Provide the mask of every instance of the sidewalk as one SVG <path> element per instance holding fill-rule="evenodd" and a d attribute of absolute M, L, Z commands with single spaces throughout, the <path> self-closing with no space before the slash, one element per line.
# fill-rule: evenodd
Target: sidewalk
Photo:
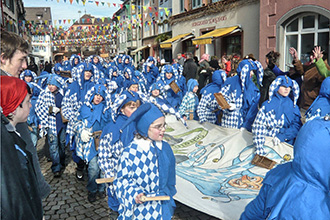
<path fill-rule="evenodd" d="M 110 216 L 110 211 L 107 204 L 107 198 L 100 200 L 98 200 L 92 204 L 87 201 L 87 190 L 86 188 L 87 180 L 82 181 L 78 181 L 75 176 L 75 164 L 72 160 L 70 155 L 67 156 L 67 166 L 61 178 L 54 178 L 50 168 L 51 166 L 51 162 L 47 162 L 42 149 L 44 144 L 44 139 L 39 139 L 37 149 L 41 168 L 47 182 L 51 185 L 52 189 L 51 193 L 47 198 L 43 200 L 44 212 L 44 216 L 46 220 L 60 219 L 71 220 L 96 220 L 100 219 L 105 220 L 116 219 Z M 176 201 L 177 206 L 175 213 L 172 219 L 177 220 L 215 220 L 218 219 L 195 210 Z"/>

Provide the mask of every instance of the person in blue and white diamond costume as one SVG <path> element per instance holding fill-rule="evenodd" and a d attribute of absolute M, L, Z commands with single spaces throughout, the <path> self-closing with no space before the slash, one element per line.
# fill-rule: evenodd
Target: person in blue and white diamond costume
<path fill-rule="evenodd" d="M 107 93 L 107 88 L 103 85 L 98 84 L 94 86 L 87 92 L 84 103 L 79 111 L 78 120 L 75 124 L 73 128 L 75 132 L 76 149 L 76 153 L 78 157 L 79 157 L 88 164 L 88 179 L 87 188 L 89 193 L 88 198 L 90 202 L 94 202 L 97 193 L 101 194 L 104 193 L 105 187 L 104 183 L 99 185 L 94 181 L 98 178 L 104 177 L 98 165 L 98 152 L 96 148 L 93 135 L 92 137 L 93 132 L 101 131 L 107 122 L 106 112 L 110 104 L 110 94 Z"/>
<path fill-rule="evenodd" d="M 217 70 L 213 72 L 212 77 L 212 83 L 207 84 L 200 92 L 201 96 L 201 99 L 197 108 L 197 114 L 199 118 L 200 123 L 209 122 L 215 124 L 219 124 L 217 118 L 217 117 L 221 112 L 221 111 L 218 107 L 217 103 L 213 101 L 215 99 L 214 94 L 219 92 L 224 84 L 227 78 L 226 72 L 223 70 Z"/>
<path fill-rule="evenodd" d="M 296 104 L 299 97 L 299 85 L 293 80 L 286 76 L 278 76 L 272 83 L 269 88 L 269 99 L 264 102 L 259 110 L 255 120 L 252 126 L 253 139 L 253 143 L 256 148 L 256 154 L 261 155 L 267 155 L 264 148 L 265 136 L 273 137 L 273 143 L 275 146 L 282 142 L 286 142 L 293 145 L 293 144 L 298 132 L 302 125 L 301 120 L 301 116 L 299 108 Z"/>
<path fill-rule="evenodd" d="M 118 132 L 122 126 L 131 115 L 140 105 L 141 99 L 138 93 L 131 91 L 125 90 L 114 102 L 111 107 L 112 116 L 112 120 L 108 123 L 106 125 L 102 131 L 102 134 L 98 151 L 98 162 L 100 169 L 104 172 L 105 178 L 110 178 L 115 176 L 117 169 L 119 159 L 124 147 L 122 146 L 126 146 L 133 140 L 134 136 L 135 126 L 129 126 L 124 129 L 122 133 Z M 114 191 L 113 184 L 109 184 L 107 188 L 108 200 L 108 207 L 114 211 L 118 211 L 119 203 Z"/>
<path fill-rule="evenodd" d="M 256 115 L 258 111 L 258 104 L 260 96 L 259 90 L 252 80 L 255 71 L 257 74 L 257 79 L 260 86 L 262 84 L 263 72 L 263 67 L 259 61 L 255 61 L 251 59 L 243 59 L 239 64 L 237 71 L 237 75 L 232 77 L 228 78 L 223 86 L 220 91 L 230 106 L 230 109 L 223 109 L 223 114 L 221 122 L 221 126 L 229 128 L 244 129 L 251 131 L 251 127 Z M 213 102 L 217 102 L 214 99 Z"/>
<path fill-rule="evenodd" d="M 136 125 L 137 134 L 131 144 L 125 148 L 119 161 L 118 171 L 114 183 L 117 195 L 120 203 L 118 219 L 159 219 L 170 220 L 173 214 L 175 207 L 175 203 L 172 197 L 176 194 L 176 190 L 175 158 L 173 152 L 169 144 L 163 140 L 165 129 L 165 117 L 161 110 L 152 103 L 145 103 L 136 110 L 122 128 L 128 125 L 134 121 Z M 161 201 L 158 200 L 154 201 L 142 202 L 142 196 L 165 196 L 169 196 L 171 200 Z"/>

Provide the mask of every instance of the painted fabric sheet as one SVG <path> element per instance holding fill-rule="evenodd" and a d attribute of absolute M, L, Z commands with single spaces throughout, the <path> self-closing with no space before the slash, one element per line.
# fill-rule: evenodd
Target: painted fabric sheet
<path fill-rule="evenodd" d="M 178 121 L 173 116 L 166 116 L 166 121 L 168 125 L 165 135 L 165 139 L 171 146 L 176 157 L 177 193 L 174 198 L 182 203 L 195 209 L 224 220 L 234 220 L 239 218 L 245 207 L 250 201 L 256 197 L 262 185 L 262 181 L 268 170 L 263 168 L 257 167 L 251 164 L 254 154 L 254 148 L 252 142 L 252 133 L 235 129 L 224 128 L 208 123 L 202 125 L 195 121 L 187 121 L 188 130 Z M 293 158 L 293 146 L 282 142 L 279 146 L 273 146 L 272 139 L 266 136 L 265 148 L 268 158 L 274 160 L 279 164 L 287 162 Z"/>

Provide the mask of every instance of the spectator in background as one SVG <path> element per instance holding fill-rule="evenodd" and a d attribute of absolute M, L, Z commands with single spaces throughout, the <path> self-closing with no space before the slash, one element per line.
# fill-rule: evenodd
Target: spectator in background
<path fill-rule="evenodd" d="M 27 68 L 28 69 L 36 73 L 37 75 L 38 73 L 38 67 L 35 63 L 34 59 L 32 58 L 30 58 L 30 62 Z"/>
<path fill-rule="evenodd" d="M 50 61 L 51 62 L 46 61 L 45 64 L 45 65 L 44 71 L 48 71 L 46 72 L 51 73 L 52 66 L 52 62 Z"/>
<path fill-rule="evenodd" d="M 186 81 L 187 83 L 190 78 L 195 79 L 197 78 L 196 73 L 197 75 L 197 66 L 193 59 L 193 57 L 192 53 L 187 53 L 187 59 L 184 63 L 183 68 L 183 75 L 186 79 Z"/>
<path fill-rule="evenodd" d="M 208 54 L 203 54 L 200 61 L 199 62 L 198 76 L 199 76 L 198 80 L 199 86 L 199 90 L 198 94 L 205 85 L 208 84 L 209 80 L 210 77 L 212 73 L 212 69 L 210 67 L 209 61 L 210 55 Z"/>
<path fill-rule="evenodd" d="M 181 53 L 179 53 L 178 55 L 177 53 L 177 57 L 178 63 L 183 66 L 184 66 L 185 58 L 184 60 L 184 56 L 183 58 Z"/>
<path fill-rule="evenodd" d="M 210 66 L 212 69 L 212 71 L 218 70 L 220 69 L 219 60 L 217 56 L 212 56 L 211 59 L 210 63 L 209 61 Z"/>
<path fill-rule="evenodd" d="M 276 78 L 276 76 L 272 70 L 276 64 L 279 56 L 281 55 L 277 52 L 271 51 L 270 52 L 266 54 L 266 62 L 267 66 L 265 70 L 264 68 L 264 75 L 262 85 L 260 88 L 260 94 L 259 107 L 261 107 L 262 103 L 267 100 L 268 100 L 269 95 L 268 90 L 269 92 L 269 87 L 271 84 Z"/>
<path fill-rule="evenodd" d="M 20 73 L 28 67 L 26 61 L 29 50 L 29 44 L 22 38 L 16 34 L 11 32 L 1 31 L 1 52 L 0 59 L 1 57 L 0 74 L 5 75 L 16 77 L 18 78 Z M 26 143 L 26 148 L 32 155 L 32 163 L 37 177 L 39 189 L 40 194 L 42 198 L 46 198 L 50 192 L 50 187 L 45 180 L 40 168 L 39 161 L 36 149 L 33 144 L 28 127 L 27 122 L 23 122 L 16 125 L 16 129 L 20 134 L 22 138 Z"/>
<path fill-rule="evenodd" d="M 224 55 L 221 57 L 222 69 L 223 69 L 226 71 L 227 77 L 231 71 L 231 61 L 230 56 Z"/>

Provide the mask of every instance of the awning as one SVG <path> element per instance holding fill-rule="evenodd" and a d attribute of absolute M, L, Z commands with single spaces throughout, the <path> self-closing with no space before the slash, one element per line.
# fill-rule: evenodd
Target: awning
<path fill-rule="evenodd" d="M 145 49 L 149 47 L 149 45 L 144 45 L 146 46 L 142 46 L 136 49 L 131 52 L 131 55 L 135 55 L 138 51 Z"/>
<path fill-rule="evenodd" d="M 172 43 L 174 43 L 174 42 L 182 39 L 188 36 L 188 35 L 192 35 L 193 37 L 192 33 L 188 33 L 184 34 L 181 34 L 169 39 L 165 41 L 160 43 L 160 47 L 163 48 L 170 48 L 172 47 Z"/>
<path fill-rule="evenodd" d="M 216 29 L 198 37 L 192 40 L 192 41 L 194 45 L 201 44 L 210 44 L 212 43 L 212 39 L 215 38 L 223 36 L 229 34 L 231 34 L 240 30 L 240 27 L 238 26 L 231 26 L 233 27 L 228 27 Z"/>

